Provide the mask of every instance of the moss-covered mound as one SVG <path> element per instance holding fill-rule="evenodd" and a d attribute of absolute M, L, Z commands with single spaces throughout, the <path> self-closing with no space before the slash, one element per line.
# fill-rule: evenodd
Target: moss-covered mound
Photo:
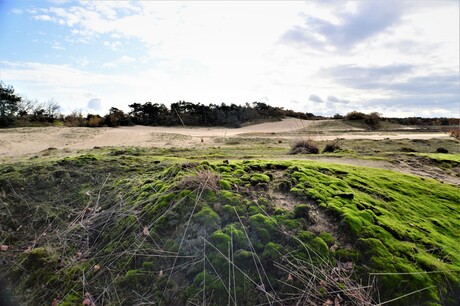
<path fill-rule="evenodd" d="M 364 305 L 390 302 L 394 305 L 457 305 L 460 293 L 460 193 L 458 188 L 432 180 L 382 170 L 302 161 L 237 161 L 188 163 L 139 155 L 109 154 L 105 155 L 85 155 L 53 161 L 0 165 L 0 270 L 11 284 L 10 290 L 16 303 L 30 305 L 79 305 L 92 302 L 98 305 L 182 304 L 275 304 Z"/>

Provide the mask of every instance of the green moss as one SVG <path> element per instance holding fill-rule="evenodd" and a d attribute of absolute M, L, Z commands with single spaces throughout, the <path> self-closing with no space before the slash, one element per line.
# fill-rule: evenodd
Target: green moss
<path fill-rule="evenodd" d="M 223 232 L 222 230 L 217 230 L 219 231 L 215 231 L 211 236 L 213 242 L 215 247 L 225 254 L 226 254 L 230 246 L 231 241 L 231 237 Z"/>
<path fill-rule="evenodd" d="M 254 255 L 252 252 L 245 250 L 239 249 L 241 250 L 237 250 L 234 254 L 234 259 L 235 263 L 238 267 L 246 269 L 246 270 L 255 269 L 253 259 Z"/>
<path fill-rule="evenodd" d="M 143 269 L 148 270 L 154 270 L 155 266 L 155 263 L 150 261 L 145 261 L 147 262 L 143 262 L 142 265 Z"/>
<path fill-rule="evenodd" d="M 22 267 L 31 271 L 43 268 L 57 260 L 57 256 L 52 254 L 46 249 L 42 247 L 38 247 L 40 248 L 35 248 L 28 252 L 23 254 L 23 258 Z"/>
<path fill-rule="evenodd" d="M 193 216 L 193 220 L 194 222 L 203 226 L 209 229 L 214 229 L 219 227 L 220 222 L 220 218 L 218 214 L 212 210 L 209 206 L 205 205 L 204 205 L 200 211 Z"/>
<path fill-rule="evenodd" d="M 307 231 L 300 231 L 298 235 L 298 239 L 302 242 L 304 247 L 309 251 L 313 251 L 315 255 L 321 258 L 326 258 L 330 255 L 328 251 L 329 249 L 327 245 L 321 238 L 316 236 L 312 233 Z"/>
<path fill-rule="evenodd" d="M 201 198 L 210 203 L 216 203 L 218 200 L 218 196 L 216 192 L 216 191 L 209 189 L 204 189 L 201 194 Z"/>
<path fill-rule="evenodd" d="M 257 214 L 261 214 L 265 213 L 258 207 L 260 206 L 252 205 L 250 207 L 249 205 L 247 212 L 249 216 L 251 216 Z"/>
<path fill-rule="evenodd" d="M 255 242 L 259 242 L 265 244 L 269 242 L 276 233 L 276 225 L 271 219 L 264 215 L 260 214 L 257 214 L 250 217 L 248 221 L 251 226 L 251 238 L 253 238 Z"/>
<path fill-rule="evenodd" d="M 69 165 L 82 166 L 93 162 L 99 160 L 98 156 L 97 156 L 93 154 L 84 154 L 86 155 L 82 155 L 75 157 L 69 157 L 62 159 L 63 160 L 59 163 L 62 165 Z"/>
<path fill-rule="evenodd" d="M 143 210 L 152 218 L 158 215 L 163 213 L 170 204 L 175 197 L 175 195 L 171 193 L 169 194 L 160 195 L 158 199 L 157 199 L 155 203 L 146 205 Z"/>
<path fill-rule="evenodd" d="M 231 190 L 232 189 L 232 185 L 230 181 L 223 179 L 222 178 L 219 182 L 219 186 L 223 189 L 227 190 Z"/>
<path fill-rule="evenodd" d="M 340 261 L 343 262 L 350 261 L 354 262 L 358 262 L 362 260 L 363 259 L 362 255 L 359 251 L 355 249 L 344 248 L 342 249 L 337 249 L 334 253 L 334 257 Z"/>
<path fill-rule="evenodd" d="M 309 218 L 310 206 L 306 204 L 299 204 L 294 207 L 294 217 L 297 218 L 304 218 L 308 220 Z"/>
<path fill-rule="evenodd" d="M 228 204 L 237 206 L 238 205 L 240 204 L 242 200 L 242 196 L 240 194 L 234 193 L 230 191 L 226 190 L 223 190 L 219 191 L 219 196 L 220 200 L 224 202 L 224 204 Z"/>
<path fill-rule="evenodd" d="M 358 239 L 357 244 L 359 248 L 363 254 L 370 257 L 372 256 L 376 256 L 380 258 L 384 258 L 391 261 L 392 256 L 387 248 L 380 240 L 373 238 L 362 238 Z"/>
<path fill-rule="evenodd" d="M 458 250 L 460 219 L 454 217 L 458 211 L 458 187 L 431 180 L 384 170 L 307 161 L 232 161 L 228 164 L 202 163 L 198 165 L 185 161 L 194 151 L 156 149 L 135 155 L 128 152 L 116 156 L 107 151 L 98 151 L 94 158 L 86 157 L 56 160 L 46 163 L 36 159 L 27 164 L 0 165 L 1 198 L 5 213 L 0 213 L 0 238 L 3 244 L 14 246 L 13 252 L 5 252 L 6 268 L 0 266 L 0 273 L 4 273 L 17 284 L 17 294 L 40 297 L 33 303 L 47 305 L 56 297 L 55 287 L 66 304 L 81 303 L 83 291 L 81 276 L 92 286 L 92 293 L 110 304 L 118 303 L 108 289 L 105 297 L 100 296 L 109 281 L 121 300 L 132 301 L 138 298 L 133 292 L 153 298 L 151 302 L 162 304 L 185 304 L 188 298 L 199 304 L 196 295 L 201 288 L 194 288 L 193 280 L 203 269 L 203 236 L 226 255 L 232 243 L 235 262 L 249 277 L 235 271 L 237 299 L 238 304 L 260 304 L 266 302 L 247 278 L 257 279 L 253 255 L 259 258 L 280 300 L 293 292 L 276 284 L 287 276 L 271 266 L 281 251 L 298 261 L 313 259 L 313 264 L 328 261 L 329 246 L 340 247 L 334 253 L 335 260 L 354 262 L 354 279 L 368 279 L 368 272 L 396 273 L 376 275 L 382 302 L 430 286 L 434 287 L 400 300 L 400 304 L 413 305 L 428 303 L 454 305 L 460 288 L 460 257 Z M 290 192 L 304 201 L 308 198 L 327 217 L 318 225 L 329 225 L 337 234 L 337 240 L 329 233 L 314 234 L 307 231 L 311 225 L 305 219 L 308 205 L 302 204 L 290 211 L 275 206 L 279 199 L 289 199 L 287 194 L 279 195 L 279 191 Z M 199 193 L 181 185 L 184 177 L 194 175 L 199 166 L 215 174 L 216 167 L 220 167 L 220 188 L 207 189 Z M 229 275 L 227 259 L 210 246 L 206 250 L 207 279 L 225 285 Z M 159 269 L 169 273 L 176 254 L 180 254 L 172 278 L 177 280 L 166 285 L 167 277 L 159 278 Z M 215 293 L 222 289 L 215 287 L 206 296 L 206 303 L 225 304 Z M 38 248 L 28 253 L 16 252 L 16 246 L 26 246 L 37 239 Z M 101 209 L 91 214 L 85 213 L 86 206 L 95 207 L 96 201 Z M 201 151 L 199 156 L 218 153 L 219 148 Z M 88 245 L 91 256 L 75 256 Z M 96 263 L 104 267 L 96 273 L 92 270 Z M 168 159 L 164 154 L 176 155 L 183 159 Z M 196 204 L 196 210 L 188 226 L 187 221 Z M 246 231 L 256 253 L 251 253 Z M 46 237 L 36 236 L 46 231 Z M 293 238 L 296 234 L 303 243 Z M 146 226 L 149 230 L 147 235 L 143 230 Z"/>
<path fill-rule="evenodd" d="M 258 205 L 268 207 L 271 205 L 269 200 L 267 198 L 263 197 L 259 197 L 257 201 L 258 203 Z"/>
<path fill-rule="evenodd" d="M 84 299 L 81 294 L 73 293 L 69 293 L 65 295 L 64 295 L 60 301 L 59 304 L 61 306 L 71 306 L 80 304 Z"/>
<path fill-rule="evenodd" d="M 261 257 L 263 260 L 268 262 L 280 260 L 282 256 L 282 251 L 283 247 L 280 245 L 273 242 L 268 242 L 265 246 L 262 254 Z"/>
<path fill-rule="evenodd" d="M 321 232 L 319 236 L 323 241 L 327 243 L 328 246 L 332 246 L 335 241 L 335 239 L 332 234 L 331 234 L 327 232 Z"/>
<path fill-rule="evenodd" d="M 351 234 L 355 236 L 359 236 L 362 226 L 363 226 L 363 222 L 360 218 L 355 216 L 351 213 L 346 213 L 341 223 L 341 227 L 346 231 Z"/>
<path fill-rule="evenodd" d="M 235 224 L 228 224 L 222 231 L 226 234 L 232 239 L 234 247 L 234 249 L 246 249 L 248 246 L 248 241 L 246 235 L 242 229 L 241 224 L 237 223 L 233 223 Z"/>
<path fill-rule="evenodd" d="M 267 185 L 270 181 L 270 177 L 268 175 L 259 173 L 256 173 L 252 175 L 250 179 L 252 185 L 256 185 L 262 183 L 267 183 Z"/>
<path fill-rule="evenodd" d="M 303 188 L 301 187 L 294 187 L 290 189 L 290 193 L 294 195 L 299 198 L 301 198 L 305 196 L 305 192 Z"/>

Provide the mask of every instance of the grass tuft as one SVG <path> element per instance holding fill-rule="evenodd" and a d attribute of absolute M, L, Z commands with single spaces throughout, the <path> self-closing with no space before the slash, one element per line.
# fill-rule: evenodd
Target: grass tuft
<path fill-rule="evenodd" d="M 328 143 L 326 144 L 322 152 L 323 153 L 333 153 L 341 149 L 339 145 L 339 141 L 337 139 L 330 143 Z"/>
<path fill-rule="evenodd" d="M 305 139 L 297 141 L 291 146 L 291 151 L 290 149 L 289 154 L 318 154 L 319 152 L 319 148 L 317 144 L 314 140 L 310 139 Z"/>

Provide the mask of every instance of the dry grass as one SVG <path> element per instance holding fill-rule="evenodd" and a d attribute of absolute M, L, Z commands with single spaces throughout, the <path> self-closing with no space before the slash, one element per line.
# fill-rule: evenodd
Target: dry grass
<path fill-rule="evenodd" d="M 291 147 L 291 151 L 290 149 L 289 154 L 317 154 L 319 153 L 319 149 L 317 144 L 314 140 L 310 139 L 303 139 L 296 141 Z"/>
<path fill-rule="evenodd" d="M 219 182 L 220 178 L 218 174 L 209 170 L 202 170 L 193 175 L 186 176 L 182 179 L 178 185 L 179 188 L 182 189 L 196 190 L 200 189 L 209 190 L 219 190 Z"/>
<path fill-rule="evenodd" d="M 449 131 L 449 135 L 452 137 L 453 137 L 458 140 L 460 140 L 460 129 L 453 129 Z"/>
<path fill-rule="evenodd" d="M 332 153 L 336 151 L 341 149 L 339 145 L 339 141 L 337 139 L 330 143 L 328 143 L 326 144 L 322 152 L 323 153 Z"/>

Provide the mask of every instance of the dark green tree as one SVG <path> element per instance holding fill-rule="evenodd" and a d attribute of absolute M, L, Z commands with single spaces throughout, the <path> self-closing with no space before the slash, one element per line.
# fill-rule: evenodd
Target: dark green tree
<path fill-rule="evenodd" d="M 116 127 L 122 125 L 129 125 L 127 121 L 129 120 L 127 118 L 123 111 L 117 108 L 113 107 L 109 109 L 109 114 L 105 116 L 105 124 L 106 124 L 110 127 Z"/>
<path fill-rule="evenodd" d="M 380 114 L 377 112 L 373 112 L 366 116 L 365 120 L 364 120 L 366 124 L 368 124 L 371 129 L 376 130 L 380 128 L 381 126 L 381 114 Z"/>
<path fill-rule="evenodd" d="M 21 102 L 21 97 L 16 94 L 14 89 L 11 85 L 6 85 L 0 80 L 0 127 L 6 127 L 14 125 L 15 117 L 19 107 L 19 103 Z"/>

